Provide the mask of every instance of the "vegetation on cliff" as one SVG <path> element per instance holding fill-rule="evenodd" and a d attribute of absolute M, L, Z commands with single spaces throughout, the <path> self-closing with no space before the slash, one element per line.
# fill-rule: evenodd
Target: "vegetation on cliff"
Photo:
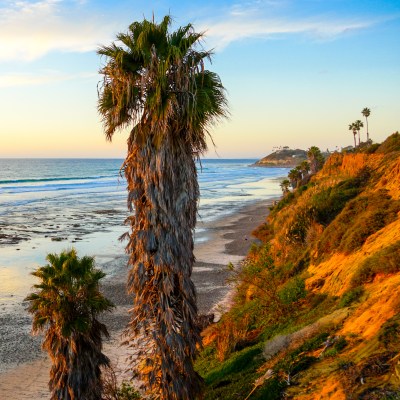
<path fill-rule="evenodd" d="M 294 167 L 303 161 L 307 159 L 307 153 L 305 150 L 297 149 L 293 150 L 286 146 L 274 152 L 256 162 L 255 165 L 259 166 L 276 167 Z"/>
<path fill-rule="evenodd" d="M 207 384 L 206 399 L 312 399 L 316 398 L 355 399 L 394 399 L 400 397 L 400 298 L 397 294 L 400 280 L 400 136 L 397 132 L 380 145 L 376 145 L 348 154 L 336 153 L 330 156 L 321 170 L 305 184 L 292 191 L 287 190 L 281 201 L 272 209 L 267 221 L 254 232 L 263 243 L 253 247 L 241 269 L 232 271 L 237 282 L 231 310 L 222 317 L 220 321 L 203 332 L 204 349 L 196 366 Z"/>

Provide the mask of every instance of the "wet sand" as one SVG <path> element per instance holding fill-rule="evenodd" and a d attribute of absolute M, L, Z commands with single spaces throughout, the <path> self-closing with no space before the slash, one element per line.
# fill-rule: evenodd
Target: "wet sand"
<path fill-rule="evenodd" d="M 205 313 L 219 311 L 231 289 L 226 282 L 229 273 L 226 267 L 229 262 L 237 265 L 244 258 L 255 239 L 251 235 L 251 231 L 266 219 L 272 199 L 245 206 L 233 215 L 208 223 L 199 222 L 198 226 L 206 229 L 206 239 L 195 246 L 196 263 L 194 268 L 192 277 L 197 289 L 199 313 Z M 18 400 L 22 399 L 39 400 L 50 397 L 47 386 L 50 363 L 45 353 L 40 350 L 41 337 L 31 337 L 30 332 L 30 318 L 27 314 L 18 324 L 19 332 L 15 332 L 15 324 L 11 324 L 6 318 L 0 319 L 2 330 L 1 342 L 6 344 L 8 340 L 19 334 L 19 341 L 9 340 L 10 346 L 3 348 L 0 364 L 6 364 L 8 369 L 4 372 L 0 372 L 0 399 L 9 399 Z M 116 306 L 112 313 L 105 316 L 104 320 L 108 327 L 111 334 L 110 339 L 105 342 L 104 353 L 109 357 L 120 380 L 129 379 L 129 375 L 126 371 L 126 358 L 128 351 L 121 343 L 121 335 L 129 319 L 128 312 L 131 302 L 125 291 L 126 270 L 126 256 L 120 256 L 106 262 L 105 268 L 115 270 L 119 273 L 105 282 L 102 289 L 106 296 L 112 300 Z"/>

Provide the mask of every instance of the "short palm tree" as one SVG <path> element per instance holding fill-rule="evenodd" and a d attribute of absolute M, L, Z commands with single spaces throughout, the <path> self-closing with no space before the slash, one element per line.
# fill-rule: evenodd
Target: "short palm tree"
<path fill-rule="evenodd" d="M 355 149 L 357 145 L 356 142 L 357 129 L 356 128 L 355 123 L 351 123 L 350 125 L 349 123 L 349 128 L 348 128 L 351 132 L 352 130 L 354 141 L 354 147 Z"/>
<path fill-rule="evenodd" d="M 357 131 L 358 135 L 358 145 L 360 146 L 361 141 L 360 138 L 360 131 L 363 126 L 364 126 L 361 120 L 356 120 L 354 123 L 354 129 Z"/>
<path fill-rule="evenodd" d="M 131 226 L 126 250 L 129 255 L 128 289 L 134 298 L 127 341 L 138 349 L 138 361 L 132 361 L 132 367 L 143 381 L 149 394 L 159 399 L 195 399 L 201 391 L 201 380 L 193 367 L 196 348 L 201 342 L 199 328 L 196 324 L 197 312 L 195 289 L 191 277 L 194 262 L 193 247 L 193 233 L 196 222 L 199 189 L 195 162 L 207 148 L 206 139 L 209 127 L 227 113 L 225 91 L 218 76 L 205 68 L 205 60 L 210 59 L 212 53 L 198 47 L 203 34 L 195 32 L 190 24 L 169 33 L 171 17 L 167 15 L 159 24 L 148 20 L 131 24 L 127 33 L 117 34 L 118 42 L 99 48 L 98 53 L 106 58 L 106 63 L 100 72 L 104 76 L 99 95 L 98 109 L 103 118 L 106 137 L 110 140 L 118 129 L 129 128 L 128 151 L 123 167 L 128 187 L 128 206 L 133 214 L 128 220 Z"/>
<path fill-rule="evenodd" d="M 322 167 L 324 163 L 324 157 L 321 152 L 319 148 L 316 146 L 311 146 L 307 151 L 308 163 L 309 161 L 311 174 L 314 174 L 319 171 Z"/>
<path fill-rule="evenodd" d="M 288 174 L 288 178 L 293 189 L 296 189 L 301 181 L 302 177 L 302 175 L 300 169 L 296 167 L 296 168 L 291 169 Z"/>
<path fill-rule="evenodd" d="M 368 117 L 369 117 L 371 112 L 369 108 L 364 108 L 361 112 L 363 116 L 364 116 L 366 121 L 366 125 L 367 143 L 369 143 L 369 138 L 368 121 Z"/>
<path fill-rule="evenodd" d="M 305 160 L 301 162 L 299 166 L 302 173 L 303 178 L 305 178 L 307 177 L 310 170 L 311 169 L 310 164 L 307 160 Z"/>
<path fill-rule="evenodd" d="M 290 192 L 289 191 L 290 181 L 288 179 L 284 179 L 280 184 L 281 190 L 282 188 L 283 195 L 285 195 Z"/>
<path fill-rule="evenodd" d="M 101 375 L 100 366 L 109 366 L 109 360 L 102 352 L 102 336 L 108 337 L 107 327 L 97 319 L 99 314 L 112 308 L 112 303 L 103 296 L 99 290 L 99 280 L 105 276 L 103 272 L 94 268 L 94 259 L 90 257 L 78 258 L 75 249 L 58 254 L 48 254 L 47 258 L 48 264 L 35 271 L 31 274 L 40 279 L 40 283 L 34 285 L 36 291 L 27 296 L 25 300 L 29 301 L 29 312 L 33 314 L 33 333 L 45 331 L 45 337 L 42 347 L 49 353 L 52 362 L 49 385 L 51 393 L 51 400 L 100 400 L 102 392 Z"/>

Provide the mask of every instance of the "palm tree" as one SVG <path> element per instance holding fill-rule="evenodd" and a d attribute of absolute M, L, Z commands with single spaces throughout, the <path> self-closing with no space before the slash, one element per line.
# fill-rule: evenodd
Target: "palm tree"
<path fill-rule="evenodd" d="M 310 163 L 306 160 L 305 160 L 301 162 L 299 166 L 302 174 L 302 177 L 305 178 L 307 177 L 311 167 L 310 168 Z"/>
<path fill-rule="evenodd" d="M 315 146 L 311 146 L 307 151 L 307 155 L 310 166 L 310 167 L 311 174 L 314 174 L 319 171 L 322 167 L 324 163 L 324 158 L 319 148 Z"/>
<path fill-rule="evenodd" d="M 363 124 L 361 120 L 356 120 L 354 123 L 354 128 L 358 133 L 358 144 L 360 147 L 360 130 L 363 126 Z"/>
<path fill-rule="evenodd" d="M 364 117 L 365 117 L 366 121 L 367 139 L 367 143 L 369 143 L 369 138 L 368 121 L 368 117 L 369 117 L 371 112 L 369 108 L 364 108 L 361 112 Z"/>
<path fill-rule="evenodd" d="M 290 181 L 288 179 L 284 179 L 280 184 L 281 190 L 282 188 L 283 195 L 285 195 L 290 192 L 289 191 Z"/>
<path fill-rule="evenodd" d="M 48 254 L 47 258 L 48 264 L 35 271 L 31 274 L 40 279 L 41 283 L 34 285 L 37 290 L 27 296 L 25 300 L 29 301 L 29 312 L 33 314 L 33 333 L 45 332 L 45 336 L 42 346 L 49 354 L 52 362 L 49 385 L 51 393 L 51 400 L 100 400 L 102 392 L 101 375 L 100 366 L 109 366 L 109 360 L 102 352 L 102 336 L 108 337 L 107 327 L 96 318 L 101 312 L 108 311 L 113 307 L 112 303 L 103 296 L 99 290 L 99 280 L 105 276 L 103 272 L 94 268 L 94 259 L 90 257 L 78 258 L 75 249 L 58 254 Z"/>
<path fill-rule="evenodd" d="M 133 306 L 126 341 L 137 348 L 137 362 L 132 360 L 132 367 L 145 384 L 148 394 L 160 399 L 195 399 L 201 392 L 201 379 L 192 367 L 197 345 L 201 344 L 199 328 L 196 324 L 197 312 L 195 289 L 191 277 L 194 260 L 193 249 L 193 236 L 196 220 L 199 189 L 195 162 L 207 148 L 206 139 L 209 127 L 219 119 L 227 115 L 225 91 L 217 74 L 205 69 L 205 60 L 210 60 L 211 52 L 197 47 L 203 34 L 195 32 L 190 24 L 170 33 L 171 16 L 166 16 L 159 24 L 152 21 L 135 22 L 129 26 L 128 32 L 117 34 L 118 43 L 100 47 L 98 53 L 106 58 L 106 63 L 100 72 L 104 75 L 99 95 L 98 109 L 103 118 L 106 137 L 110 140 L 118 129 L 132 128 L 128 139 L 128 152 L 123 167 L 128 187 L 128 206 L 133 214 L 128 220 L 130 228 L 126 250 L 129 255 L 128 291 L 133 297 Z"/>
<path fill-rule="evenodd" d="M 288 177 L 291 185 L 293 189 L 296 189 L 301 181 L 302 177 L 302 175 L 300 169 L 296 167 L 296 168 L 290 170 L 288 174 Z"/>
<path fill-rule="evenodd" d="M 355 124 L 356 123 L 351 123 L 350 125 L 349 123 L 349 128 L 348 128 L 351 132 L 352 130 L 354 141 L 354 147 L 355 149 L 357 145 L 356 144 L 356 140 L 357 130 Z"/>

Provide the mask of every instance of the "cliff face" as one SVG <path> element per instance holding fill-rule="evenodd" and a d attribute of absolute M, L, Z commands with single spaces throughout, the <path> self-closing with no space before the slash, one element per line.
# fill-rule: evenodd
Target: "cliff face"
<path fill-rule="evenodd" d="M 276 151 L 256 162 L 255 165 L 259 166 L 274 167 L 288 167 L 292 168 L 295 167 L 303 161 L 307 159 L 307 152 L 303 150 L 298 149 L 294 150 L 288 149 L 284 149 Z"/>
<path fill-rule="evenodd" d="M 255 232 L 264 244 L 252 250 L 242 270 L 237 273 L 237 294 L 231 311 L 223 317 L 217 328 L 211 328 L 204 335 L 210 339 L 208 361 L 215 357 L 222 363 L 204 376 L 209 384 L 208 398 L 218 398 L 220 382 L 233 382 L 232 368 L 241 359 L 241 386 L 243 395 L 254 389 L 250 399 L 278 399 L 282 398 L 303 399 L 400 399 L 400 151 L 385 151 L 385 143 L 373 154 L 334 154 L 328 159 L 323 168 L 307 185 L 288 195 L 272 210 L 268 221 Z M 231 383 L 226 383 L 224 398 L 235 398 L 229 391 Z"/>

